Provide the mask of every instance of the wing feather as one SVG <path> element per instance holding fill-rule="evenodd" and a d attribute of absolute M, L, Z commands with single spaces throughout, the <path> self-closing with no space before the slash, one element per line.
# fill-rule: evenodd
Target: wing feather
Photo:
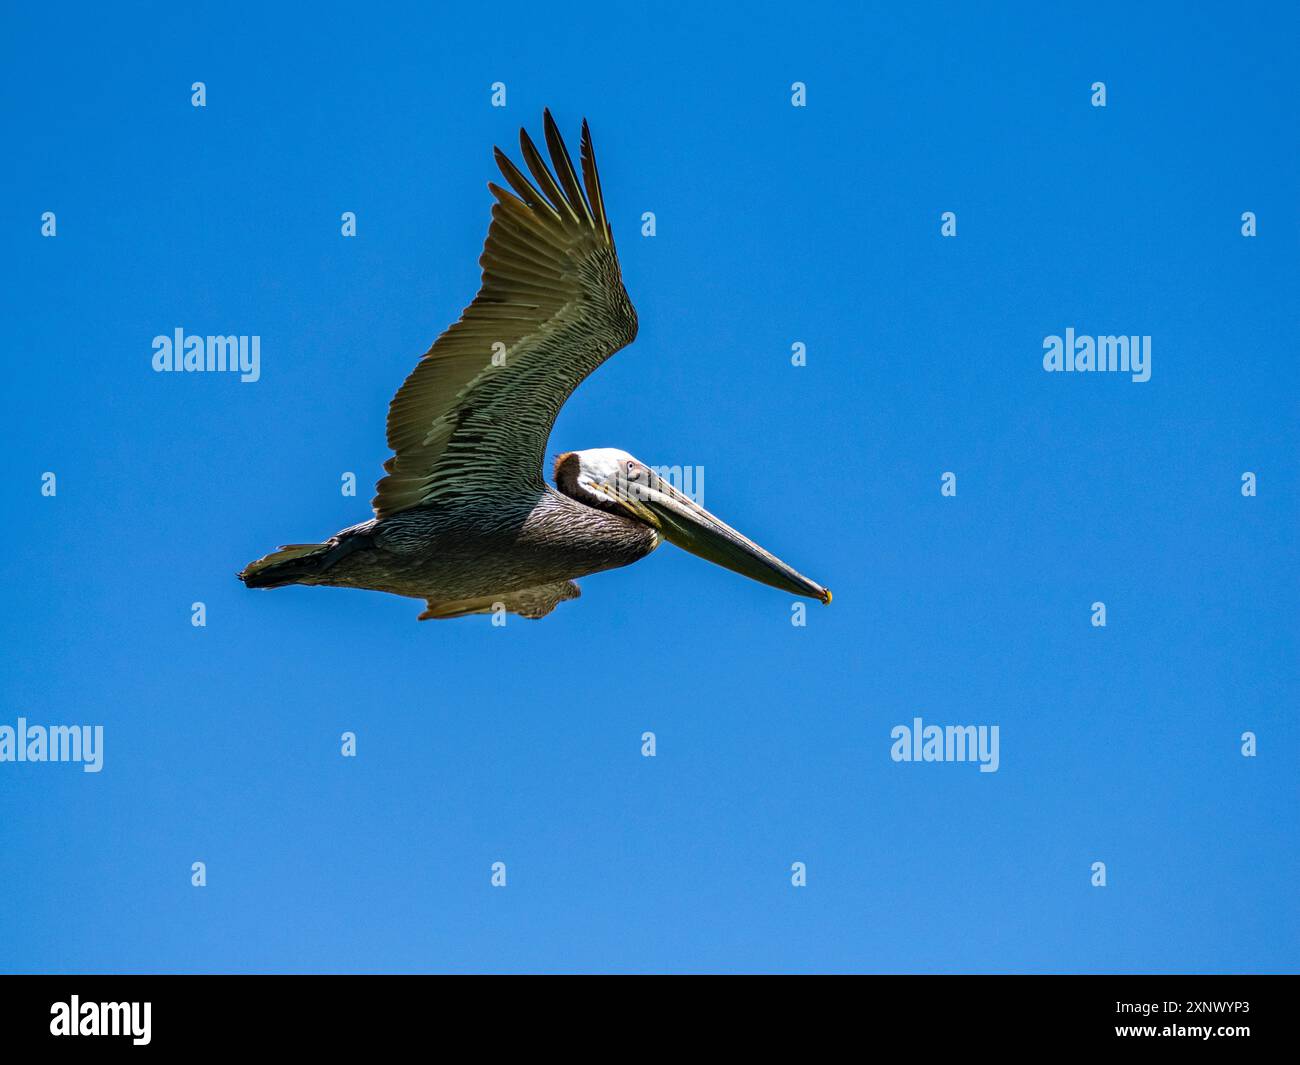
<path fill-rule="evenodd" d="M 612 241 L 612 237 L 601 190 L 588 124 L 584 118 L 580 146 L 580 152 L 584 181 L 590 206 L 595 213 L 595 221 L 598 228 Z"/>
<path fill-rule="evenodd" d="M 587 375 L 636 335 L 636 314 L 624 290 L 587 125 L 583 124 L 580 180 L 549 111 L 543 123 L 554 175 L 525 131 L 521 131 L 521 150 L 532 181 L 497 148 L 496 161 L 510 190 L 489 182 L 494 200 L 487 239 L 480 260 L 483 281 L 475 299 L 424 355 L 393 398 L 387 418 L 387 438 L 393 452 L 372 504 L 379 517 L 457 494 L 540 488 L 546 441 L 561 405 Z"/>
<path fill-rule="evenodd" d="M 569 203 L 580 207 L 586 223 L 591 226 L 594 221 L 582 191 L 570 157 L 549 110 L 544 112 L 544 131 L 548 147 L 556 174 L 563 187 L 566 198 Z"/>
<path fill-rule="evenodd" d="M 559 187 L 535 145 L 525 130 L 521 128 L 520 137 L 521 151 L 528 167 L 542 192 L 556 209 L 564 212 L 568 221 L 577 222 L 578 216 L 572 205 Z"/>

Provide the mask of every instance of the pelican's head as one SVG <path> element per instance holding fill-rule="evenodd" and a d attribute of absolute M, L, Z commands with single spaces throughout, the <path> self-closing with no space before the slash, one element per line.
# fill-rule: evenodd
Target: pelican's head
<path fill-rule="evenodd" d="M 627 516 L 656 530 L 668 541 L 700 557 L 768 585 L 799 595 L 830 603 L 831 591 L 803 576 L 735 530 L 726 525 L 634 457 L 618 449 L 604 448 L 564 453 L 556 460 L 555 477 L 558 490 L 586 505 Z"/>

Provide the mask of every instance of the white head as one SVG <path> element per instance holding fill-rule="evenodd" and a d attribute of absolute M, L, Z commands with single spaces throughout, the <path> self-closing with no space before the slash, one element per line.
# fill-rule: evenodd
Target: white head
<path fill-rule="evenodd" d="M 802 575 L 712 515 L 627 452 L 609 447 L 564 453 L 556 459 L 555 478 L 558 491 L 583 504 L 635 520 L 656 529 L 666 539 L 696 555 L 773 587 L 830 603 L 831 592 Z"/>
<path fill-rule="evenodd" d="M 624 494 L 627 485 L 639 479 L 641 470 L 649 472 L 647 468 L 627 452 L 612 448 L 598 448 L 564 453 L 557 458 L 554 473 L 557 486 L 564 494 L 600 509 L 613 509 L 609 495 L 610 490 Z"/>

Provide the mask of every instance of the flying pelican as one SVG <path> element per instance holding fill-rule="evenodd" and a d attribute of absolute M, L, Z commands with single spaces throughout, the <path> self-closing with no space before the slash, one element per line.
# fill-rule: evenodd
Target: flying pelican
<path fill-rule="evenodd" d="M 298 584 L 376 589 L 427 601 L 421 620 L 489 613 L 500 607 L 526 618 L 540 618 L 581 592 L 572 579 L 636 562 L 667 540 L 707 560 L 784 591 L 830 603 L 831 594 L 713 516 L 628 453 L 610 447 L 566 452 L 555 461 L 553 490 L 540 472 L 548 437 L 562 404 L 587 376 L 637 335 L 637 316 L 623 285 L 587 124 L 582 124 L 580 180 L 550 112 L 544 112 L 544 129 L 554 174 L 524 129 L 520 135 L 521 152 L 536 186 L 497 148 L 495 160 L 514 194 L 492 183 L 492 219 L 481 259 L 482 283 L 476 298 L 421 359 L 392 399 L 387 416 L 387 442 L 393 451 L 372 502 L 375 518 L 341 531 L 323 543 L 289 545 L 248 565 L 238 576 L 249 589 Z"/>

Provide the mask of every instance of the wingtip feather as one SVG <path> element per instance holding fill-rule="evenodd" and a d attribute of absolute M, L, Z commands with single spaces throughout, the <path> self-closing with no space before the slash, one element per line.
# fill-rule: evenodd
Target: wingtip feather
<path fill-rule="evenodd" d="M 571 208 L 589 224 L 595 225 L 591 209 L 582 190 L 581 184 L 562 136 L 557 125 L 547 108 L 544 112 L 544 132 L 553 167 Z"/>

